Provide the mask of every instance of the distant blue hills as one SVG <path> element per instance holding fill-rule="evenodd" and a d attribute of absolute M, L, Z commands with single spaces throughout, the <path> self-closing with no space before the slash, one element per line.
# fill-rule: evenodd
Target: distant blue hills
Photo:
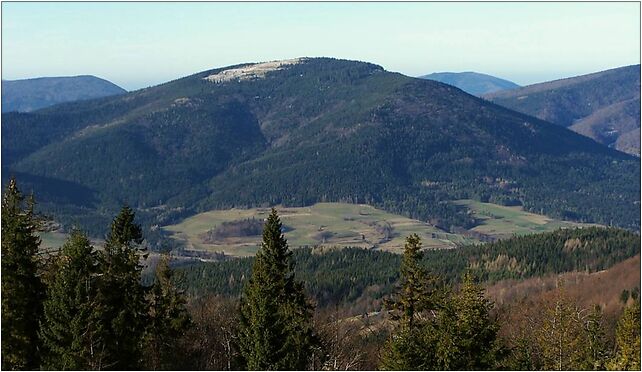
<path fill-rule="evenodd" d="M 519 88 L 520 86 L 510 81 L 489 75 L 475 72 L 462 72 L 458 73 L 452 72 L 439 72 L 421 76 L 419 78 L 437 81 L 454 86 L 470 94 L 478 96 L 498 91 Z"/>
<path fill-rule="evenodd" d="M 60 103 L 97 98 L 126 93 L 126 90 L 106 80 L 93 76 L 86 75 L 82 76 L 58 77 L 46 77 L 17 80 L 2 80 L 2 112 L 16 111 L 21 112 L 28 112 L 55 105 Z"/>

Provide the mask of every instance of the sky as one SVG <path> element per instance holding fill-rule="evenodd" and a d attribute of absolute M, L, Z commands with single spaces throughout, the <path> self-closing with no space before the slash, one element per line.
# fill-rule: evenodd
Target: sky
<path fill-rule="evenodd" d="M 97 75 L 129 90 L 151 86 L 208 69 L 236 64 L 302 57 L 332 57 L 377 63 L 388 70 L 414 76 L 446 71 L 474 71 L 490 74 L 524 85 L 640 63 L 640 4 L 636 2 L 622 3 L 488 3 L 239 3 L 125 3 L 71 3 L 2 2 L 2 79 L 17 79 L 46 76 Z"/>

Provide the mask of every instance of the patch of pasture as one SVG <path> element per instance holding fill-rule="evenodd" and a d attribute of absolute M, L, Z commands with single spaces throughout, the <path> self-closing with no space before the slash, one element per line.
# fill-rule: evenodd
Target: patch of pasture
<path fill-rule="evenodd" d="M 470 230 L 488 235 L 494 238 L 505 238 L 517 235 L 521 235 L 551 231 L 560 228 L 565 228 L 583 226 L 583 224 L 567 221 L 554 220 L 546 216 L 536 214 L 525 211 L 520 206 L 504 206 L 471 200 L 460 200 L 455 202 L 456 204 L 466 206 L 471 212 L 475 218 L 482 221 L 481 224 Z"/>
<path fill-rule="evenodd" d="M 307 207 L 277 207 L 285 232 L 284 234 L 291 247 L 310 246 L 352 246 L 401 252 L 406 236 L 415 233 L 421 237 L 425 247 L 434 249 L 453 248 L 458 244 L 473 241 L 459 235 L 447 233 L 427 223 L 386 212 L 367 205 L 340 203 L 320 203 Z M 234 256 L 242 256 L 253 255 L 259 247 L 261 236 L 230 237 L 205 243 L 200 236 L 224 222 L 236 221 L 249 218 L 265 219 L 270 212 L 270 208 L 253 208 L 209 211 L 190 217 L 175 225 L 162 228 L 173 233 L 173 238 L 185 241 L 187 249 L 220 252 Z"/>
<path fill-rule="evenodd" d="M 320 203 L 306 207 L 276 207 L 284 227 L 284 235 L 293 249 L 302 246 L 342 247 L 350 246 L 389 251 L 401 253 L 407 236 L 414 233 L 420 235 L 424 247 L 430 249 L 443 249 L 454 248 L 460 245 L 479 242 L 479 233 L 494 239 L 543 232 L 568 227 L 587 226 L 577 223 L 555 220 L 545 216 L 527 212 L 518 207 L 510 207 L 470 200 L 460 200 L 455 203 L 466 207 L 482 223 L 466 233 L 456 234 L 446 232 L 425 222 L 408 218 L 381 210 L 368 205 L 341 203 Z M 230 236 L 205 242 L 203 236 L 209 231 L 217 228 L 222 224 L 252 218 L 263 220 L 270 214 L 270 208 L 254 208 L 250 209 L 215 210 L 202 213 L 188 218 L 177 224 L 163 227 L 165 231 L 172 233 L 172 238 L 183 241 L 188 251 L 221 252 L 231 256 L 253 256 L 258 249 L 261 241 L 261 235 L 247 236 Z"/>

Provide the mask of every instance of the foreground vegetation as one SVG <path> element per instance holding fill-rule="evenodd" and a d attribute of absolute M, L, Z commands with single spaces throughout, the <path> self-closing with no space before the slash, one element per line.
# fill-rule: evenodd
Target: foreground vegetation
<path fill-rule="evenodd" d="M 142 231 L 131 209 L 125 206 L 114 219 L 102 250 L 96 250 L 83 233 L 73 232 L 58 255 L 42 257 L 38 253 L 37 221 L 31 200 L 26 203 L 12 179 L 2 201 L 2 368 L 6 370 L 23 369 L 282 369 L 469 369 L 640 369 L 640 313 L 639 290 L 626 294 L 626 308 L 619 319 L 614 337 L 607 337 L 600 310 L 596 306 L 588 314 L 565 295 L 562 283 L 554 302 L 543 303 L 540 312 L 522 317 L 516 311 L 510 324 L 517 331 L 502 335 L 503 322 L 477 281 L 494 266 L 498 278 L 583 266 L 596 271 L 639 251 L 639 237 L 621 230 L 595 228 L 576 231 L 560 231 L 539 238 L 530 236 L 486 246 L 461 249 L 470 258 L 447 257 L 462 270 L 440 273 L 425 259 L 419 236 L 408 236 L 402 257 L 380 252 L 381 257 L 398 257 L 390 277 L 391 291 L 385 297 L 382 312 L 355 317 L 343 314 L 337 302 L 333 309 L 308 298 L 309 287 L 294 270 L 299 263 L 284 238 L 281 221 L 273 208 L 262 231 L 262 243 L 248 273 L 234 279 L 243 283 L 240 297 L 201 295 L 190 300 L 176 287 L 174 273 L 165 258 L 158 266 L 152 285 L 143 285 L 140 260 L 145 256 Z M 511 258 L 508 265 L 498 265 L 496 257 L 511 254 L 515 248 L 516 257 L 543 258 L 544 264 L 516 270 Z M 357 274 L 349 272 L 342 281 L 358 283 Z M 311 257 L 327 255 L 307 249 Z M 329 252 L 344 254 L 359 250 Z"/>

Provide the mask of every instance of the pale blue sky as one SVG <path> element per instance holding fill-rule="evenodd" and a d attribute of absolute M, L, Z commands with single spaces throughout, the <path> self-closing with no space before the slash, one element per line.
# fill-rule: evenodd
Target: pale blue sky
<path fill-rule="evenodd" d="M 13 79 L 33 77 L 90 74 L 105 78 L 127 89 L 134 89 L 156 84 L 204 70 L 233 64 L 308 56 L 327 56 L 373 62 L 387 69 L 414 76 L 441 71 L 477 71 L 509 79 L 521 85 L 640 63 L 640 4 L 633 3 L 14 3 L 2 2 L 2 79 Z"/>

